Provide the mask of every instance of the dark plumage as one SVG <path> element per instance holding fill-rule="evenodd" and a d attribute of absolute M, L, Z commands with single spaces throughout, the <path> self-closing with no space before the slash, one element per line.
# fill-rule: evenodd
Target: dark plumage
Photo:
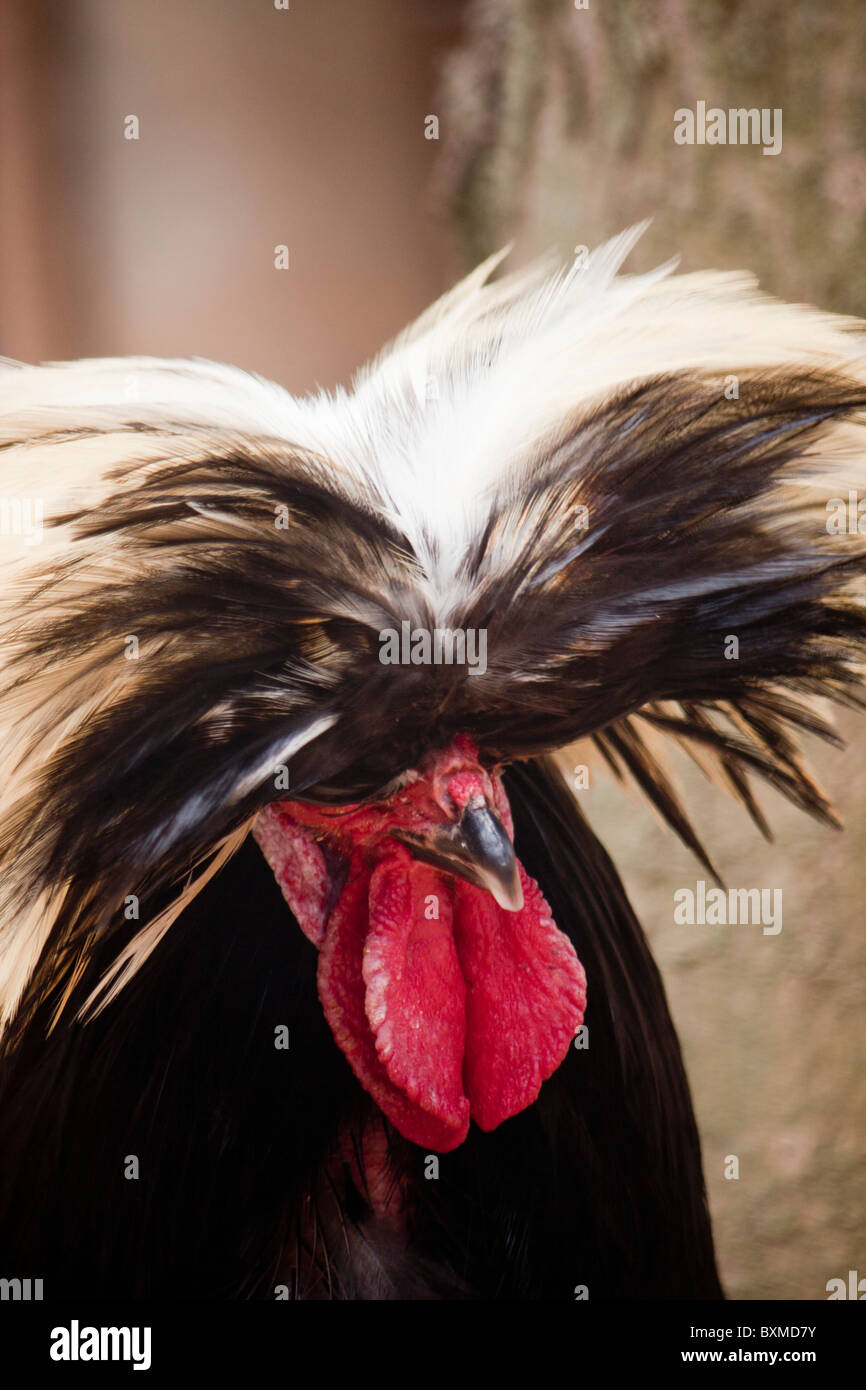
<path fill-rule="evenodd" d="M 40 1270 L 52 1294 L 172 1298 L 272 1296 L 278 1284 L 303 1297 L 451 1297 L 572 1299 L 575 1283 L 589 1283 L 593 1298 L 720 1298 L 700 1169 L 700 1153 L 681 1058 L 656 969 L 610 860 L 579 814 L 554 768 L 541 762 L 513 768 L 506 779 L 521 853 L 529 872 L 547 885 L 556 921 L 566 924 L 595 989 L 587 1012 L 591 1049 L 571 1052 L 529 1109 L 489 1135 L 473 1128 L 467 1141 L 444 1160 L 440 1181 L 425 1181 L 421 1151 L 387 1127 L 393 1179 L 411 1184 L 413 1212 L 407 1239 L 399 1241 L 370 1214 L 362 1186 L 333 1153 L 336 1123 L 384 1125 L 358 1086 L 324 1022 L 314 989 L 315 950 L 291 921 L 268 868 L 250 840 L 187 910 L 183 920 L 119 998 L 91 1023 L 57 1028 L 45 1043 L 45 1009 L 5 1075 L 1 1204 L 7 1265 Z M 121 1159 L 131 1153 L 140 1157 L 142 1180 L 125 1181 Z M 290 1023 L 289 1051 L 274 1051 L 273 1027 Z"/>

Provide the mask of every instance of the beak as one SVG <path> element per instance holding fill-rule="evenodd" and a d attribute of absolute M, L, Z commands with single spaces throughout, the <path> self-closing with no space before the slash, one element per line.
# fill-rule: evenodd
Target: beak
<path fill-rule="evenodd" d="M 392 829 L 391 834 L 410 849 L 414 856 L 491 893 L 498 905 L 509 911 L 521 911 L 524 901 L 516 858 L 512 844 L 499 818 L 486 804 L 467 807 L 456 825 L 436 827 L 429 832 L 420 834 L 401 829 Z"/>

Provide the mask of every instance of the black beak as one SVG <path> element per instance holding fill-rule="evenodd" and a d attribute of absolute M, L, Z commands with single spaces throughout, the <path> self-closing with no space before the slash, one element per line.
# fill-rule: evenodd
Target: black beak
<path fill-rule="evenodd" d="M 400 829 L 391 830 L 391 834 L 410 849 L 415 857 L 459 877 L 491 893 L 498 905 L 509 911 L 519 911 L 523 906 L 523 894 L 513 847 L 507 833 L 497 815 L 485 804 L 467 807 L 456 825 L 437 828 L 426 835 Z"/>

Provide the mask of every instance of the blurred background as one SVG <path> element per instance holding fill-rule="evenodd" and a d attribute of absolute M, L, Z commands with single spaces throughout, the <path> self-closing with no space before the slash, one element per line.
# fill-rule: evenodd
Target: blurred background
<path fill-rule="evenodd" d="M 0 0 L 0 353 L 30 361 L 135 353 L 215 357 L 273 377 L 296 393 L 341 382 L 464 269 L 510 239 L 514 265 L 551 246 L 567 256 L 649 215 L 654 220 L 628 265 L 640 271 L 679 252 L 683 267 L 749 268 L 773 294 L 866 315 L 866 15 L 859 0 L 660 0 L 651 7 L 624 0 L 480 0 L 169 0 Z M 702 877 L 699 867 L 642 804 L 593 768 L 580 802 L 619 866 L 664 972 L 695 1095 L 723 1280 L 732 1298 L 826 1299 L 826 1281 L 866 1267 L 866 932 L 865 722 L 846 718 L 847 753 L 814 747 L 813 762 L 848 824 L 844 835 L 811 825 L 769 791 L 761 797 L 777 836 L 765 845 L 744 814 L 689 767 L 678 768 L 699 830 L 730 885 L 782 887 L 785 924 L 777 937 L 751 927 L 675 927 L 672 894 Z M 767 157 L 755 146 L 676 145 L 674 110 L 706 105 L 782 109 L 782 153 Z M 739 1179 L 724 1178 L 727 1156 L 739 1157 Z M 287 247 L 288 269 L 275 268 L 276 247 Z"/>

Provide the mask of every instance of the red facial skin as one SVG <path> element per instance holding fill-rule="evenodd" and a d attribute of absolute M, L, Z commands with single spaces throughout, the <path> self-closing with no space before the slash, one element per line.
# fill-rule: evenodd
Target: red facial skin
<path fill-rule="evenodd" d="M 448 748 L 433 755 L 387 802 L 335 810 L 298 802 L 274 803 L 262 812 L 253 831 L 301 928 L 320 949 L 318 990 L 327 1019 L 356 1076 L 399 1132 L 426 1149 L 448 1152 L 465 1140 L 471 1118 L 487 1131 L 534 1102 L 542 1084 L 561 1062 L 585 1012 L 585 976 L 570 941 L 557 929 L 537 884 L 518 866 L 525 904 L 518 912 L 507 911 L 485 890 L 419 860 L 389 833 L 396 827 L 419 834 L 455 824 L 468 804 L 493 807 L 513 841 L 512 819 L 501 779 L 481 768 L 473 741 L 459 735 Z M 346 878 L 337 894 L 328 866 L 337 864 Z"/>

